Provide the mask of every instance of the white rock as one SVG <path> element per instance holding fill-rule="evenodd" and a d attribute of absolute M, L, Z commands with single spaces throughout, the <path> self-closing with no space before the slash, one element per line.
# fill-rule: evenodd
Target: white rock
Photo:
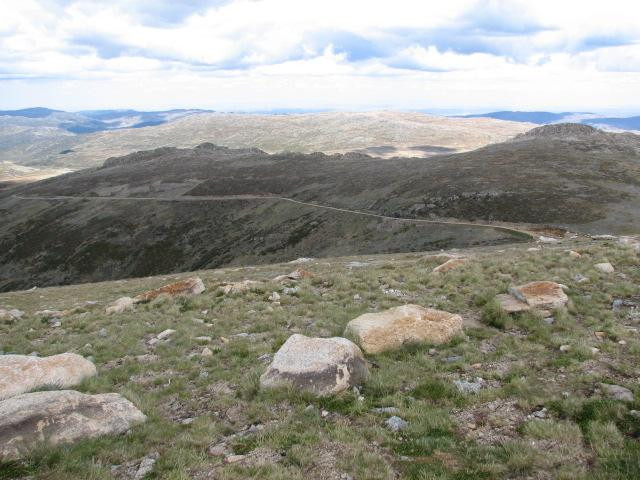
<path fill-rule="evenodd" d="M 95 365 L 81 356 L 73 353 L 65 353 L 46 357 L 37 357 L 25 355 L 0 355 L 0 400 L 12 397 L 26 392 L 45 387 L 66 388 L 77 385 L 85 379 L 96 375 L 97 371 Z"/>
<path fill-rule="evenodd" d="M 604 262 L 606 263 L 599 263 L 594 265 L 594 268 L 598 270 L 603 273 L 613 273 L 615 270 L 613 266 L 608 262 Z"/>
<path fill-rule="evenodd" d="M 310 391 L 318 395 L 329 395 L 346 390 L 361 383 L 368 375 L 367 365 L 360 349 L 352 342 L 344 338 L 337 337 L 331 338 L 311 338 L 298 334 L 294 334 L 285 342 L 275 355 L 271 364 L 266 371 L 260 378 L 260 384 L 262 388 L 268 388 L 291 384 L 296 388 Z"/>
<path fill-rule="evenodd" d="M 133 298 L 129 297 L 121 297 L 115 301 L 112 305 L 106 308 L 106 314 L 120 314 L 127 310 L 132 310 L 134 307 L 134 302 Z"/>

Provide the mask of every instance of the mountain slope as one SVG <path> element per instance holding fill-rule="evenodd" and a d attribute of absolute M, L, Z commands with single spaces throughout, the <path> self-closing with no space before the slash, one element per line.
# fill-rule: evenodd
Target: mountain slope
<path fill-rule="evenodd" d="M 204 144 L 194 149 L 165 148 L 108 160 L 104 166 L 56 177 L 5 192 L 0 208 L 6 220 L 0 227 L 0 275 L 5 289 L 29 286 L 125 277 L 243 263 L 279 261 L 297 257 L 436 249 L 519 240 L 517 233 L 476 226 L 426 224 L 397 221 L 297 204 L 268 197 L 273 196 L 394 217 L 555 225 L 589 233 L 636 233 L 640 216 L 640 138 L 632 134 L 605 133 L 584 125 L 565 124 L 540 127 L 509 141 L 460 154 L 386 160 L 359 154 L 268 154 L 257 149 L 231 149 Z M 66 199 L 57 196 L 88 197 Z"/>

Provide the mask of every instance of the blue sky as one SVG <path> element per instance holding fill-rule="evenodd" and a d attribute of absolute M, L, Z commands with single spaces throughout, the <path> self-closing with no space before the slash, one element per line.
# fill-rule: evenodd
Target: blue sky
<path fill-rule="evenodd" d="M 181 107 L 224 109 L 313 108 L 360 109 L 386 108 L 483 110 L 496 108 L 570 110 L 640 110 L 640 3 L 626 0 L 590 1 L 561 0 L 509 1 L 475 0 L 432 1 L 422 0 L 202 0 L 110 0 L 4 0 L 0 30 L 0 109 L 43 105 L 62 109 L 123 108 L 159 109 Z"/>

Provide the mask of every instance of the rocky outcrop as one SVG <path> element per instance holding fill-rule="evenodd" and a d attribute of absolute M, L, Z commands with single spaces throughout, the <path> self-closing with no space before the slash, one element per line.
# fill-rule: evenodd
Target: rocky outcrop
<path fill-rule="evenodd" d="M 297 389 L 309 391 L 321 396 L 338 393 L 360 384 L 368 376 L 368 371 L 366 361 L 357 345 L 347 339 L 338 337 L 330 338 L 313 338 L 298 334 L 294 334 L 285 342 L 275 355 L 271 364 L 266 371 L 260 378 L 260 384 L 262 388 L 269 388 L 287 385 L 292 385 Z"/>
<path fill-rule="evenodd" d="M 10 460 L 22 458 L 37 446 L 43 443 L 50 445 L 66 444 L 110 434 L 122 434 L 133 426 L 144 422 L 147 418 L 133 404 L 120 395 L 114 393 L 94 395 L 88 395 L 73 391 L 63 390 L 22 394 L 0 402 L 0 460 Z"/>
<path fill-rule="evenodd" d="M 462 332 L 463 321 L 461 316 L 447 312 L 423 307 L 417 305 L 404 305 L 378 313 L 368 313 L 360 316 L 348 323 L 344 335 L 353 337 L 365 352 L 373 354 L 399 348 L 406 344 L 415 343 L 424 343 L 441 344 L 449 341 L 457 334 Z"/>
<path fill-rule="evenodd" d="M 65 353 L 42 358 L 23 355 L 0 355 L 0 400 L 8 398 L 37 389 L 47 387 L 67 388 L 81 383 L 85 379 L 93 376 L 97 373 L 95 365 L 78 354 Z"/>
<path fill-rule="evenodd" d="M 168 295 L 172 297 L 183 295 L 194 295 L 199 294 L 205 291 L 205 287 L 203 281 L 198 277 L 192 277 L 170 284 L 169 284 L 157 289 L 145 292 L 133 298 L 134 303 L 143 303 L 151 301 L 161 295 Z"/>
<path fill-rule="evenodd" d="M 433 269 L 433 273 L 445 273 L 457 268 L 467 263 L 468 259 L 464 258 L 453 258 L 448 260 L 442 264 L 438 266 Z"/>
<path fill-rule="evenodd" d="M 129 297 L 121 297 L 115 301 L 112 305 L 106 308 L 106 314 L 120 314 L 127 310 L 132 310 L 134 307 L 134 300 Z"/>
<path fill-rule="evenodd" d="M 568 298 L 563 289 L 563 285 L 554 282 L 546 281 L 535 281 L 516 287 L 511 287 L 508 294 L 498 295 L 496 298 L 503 310 L 509 313 L 515 313 L 534 309 L 544 313 L 562 307 L 567 304 Z"/>

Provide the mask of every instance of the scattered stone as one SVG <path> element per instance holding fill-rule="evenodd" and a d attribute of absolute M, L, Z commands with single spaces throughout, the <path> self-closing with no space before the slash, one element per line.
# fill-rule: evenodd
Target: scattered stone
<path fill-rule="evenodd" d="M 399 409 L 391 406 L 392 407 L 383 407 L 373 408 L 371 411 L 374 413 L 395 414 L 399 412 Z"/>
<path fill-rule="evenodd" d="M 144 458 L 141 462 L 134 476 L 134 480 L 143 480 L 143 478 L 153 470 L 155 463 L 157 459 L 157 453 L 152 455 Z"/>
<path fill-rule="evenodd" d="M 600 352 L 600 349 L 596 347 L 591 347 L 590 350 L 592 354 L 596 354 Z"/>
<path fill-rule="evenodd" d="M 396 289 L 385 288 L 381 288 L 382 292 L 387 295 L 393 296 L 397 298 L 400 298 L 405 296 L 404 292 L 400 290 Z"/>
<path fill-rule="evenodd" d="M 134 297 L 133 302 L 136 303 L 146 303 L 156 298 L 161 295 L 168 295 L 172 297 L 183 295 L 194 295 L 199 294 L 205 291 L 205 287 L 203 281 L 198 277 L 193 277 L 169 284 L 157 289 L 148 291 Z"/>
<path fill-rule="evenodd" d="M 623 305 L 623 300 L 621 299 L 614 299 L 612 303 L 612 309 L 617 310 L 615 309 L 620 309 Z"/>
<path fill-rule="evenodd" d="M 4 309 L 0 309 L 0 321 L 2 321 L 11 323 L 15 321 L 20 319 L 24 314 L 24 312 L 20 310 L 16 309 L 9 309 L 11 310 Z"/>
<path fill-rule="evenodd" d="M 584 283 L 589 281 L 589 278 L 583 275 L 578 273 L 573 278 L 575 282 L 580 283 Z"/>
<path fill-rule="evenodd" d="M 262 388 L 268 388 L 291 384 L 297 388 L 310 391 L 318 395 L 329 395 L 346 390 L 361 383 L 368 375 L 368 371 L 366 361 L 357 345 L 347 339 L 338 337 L 330 338 L 312 338 L 298 334 L 294 334 L 285 342 L 275 355 L 271 364 L 266 371 L 260 378 L 260 384 Z"/>
<path fill-rule="evenodd" d="M 551 237 L 543 236 L 539 236 L 537 240 L 541 243 L 547 243 L 552 244 L 561 242 L 559 241 L 561 240 Z"/>
<path fill-rule="evenodd" d="M 228 283 L 221 287 L 225 295 L 236 294 L 241 294 L 245 293 L 249 291 L 259 284 L 260 282 L 249 280 L 243 280 L 245 281 L 238 282 Z"/>
<path fill-rule="evenodd" d="M 613 273 L 615 270 L 613 266 L 608 262 L 604 262 L 606 263 L 599 263 L 594 265 L 594 268 L 598 270 L 603 273 Z"/>
<path fill-rule="evenodd" d="M 568 253 L 570 258 L 575 258 L 573 259 L 581 258 L 582 256 L 581 254 L 575 251 L 571 250 Z"/>
<path fill-rule="evenodd" d="M 408 427 L 408 422 L 399 417 L 394 415 L 395 416 L 390 417 L 385 423 L 387 427 L 391 430 L 395 432 L 398 432 Z"/>
<path fill-rule="evenodd" d="M 0 401 L 33 390 L 48 387 L 66 388 L 77 385 L 85 379 L 96 375 L 97 371 L 95 365 L 78 354 L 71 353 L 65 353 L 46 357 L 38 357 L 23 355 L 0 355 Z"/>
<path fill-rule="evenodd" d="M 361 300 L 361 296 L 359 294 L 355 294 L 353 297 L 354 302 L 355 301 L 359 301 Z"/>
<path fill-rule="evenodd" d="M 279 301 L 281 297 L 280 296 L 277 292 L 273 292 L 268 298 L 268 300 L 274 303 L 279 303 Z"/>
<path fill-rule="evenodd" d="M 604 234 L 600 235 L 593 235 L 590 237 L 594 240 L 616 240 L 617 238 L 616 236 L 607 234 Z"/>
<path fill-rule="evenodd" d="M 607 336 L 606 332 L 602 331 L 596 331 L 595 333 L 594 331 L 594 336 L 600 340 L 604 340 L 608 337 Z"/>
<path fill-rule="evenodd" d="M 122 434 L 133 426 L 144 422 L 146 418 L 133 404 L 119 394 L 114 393 L 94 395 L 88 395 L 68 390 L 47 391 L 24 394 L 0 401 L 0 461 L 20 459 L 43 442 L 52 445 L 66 444 L 110 434 Z"/>
<path fill-rule="evenodd" d="M 206 343 L 208 343 L 212 341 L 212 337 L 208 336 L 197 336 L 199 337 L 195 337 L 195 340 L 199 342 Z"/>
<path fill-rule="evenodd" d="M 624 340 L 619 340 L 618 343 L 620 345 L 626 345 L 627 342 Z"/>
<path fill-rule="evenodd" d="M 433 356 L 437 354 L 437 349 L 433 348 L 431 348 L 428 350 L 428 354 L 432 356 Z"/>
<path fill-rule="evenodd" d="M 454 380 L 454 384 L 460 392 L 465 393 L 476 394 L 485 386 L 485 382 L 482 378 L 478 377 L 474 381 Z"/>
<path fill-rule="evenodd" d="M 261 355 L 257 358 L 262 362 L 271 362 L 273 358 L 274 355 L 269 353 L 266 353 Z"/>
<path fill-rule="evenodd" d="M 526 417 L 528 420 L 535 419 L 544 419 L 548 416 L 546 407 L 543 407 L 543 408 L 537 411 L 532 412 L 531 414 Z"/>
<path fill-rule="evenodd" d="M 463 360 L 463 357 L 458 355 L 455 355 L 447 357 L 441 360 L 444 362 L 447 363 L 455 363 Z"/>
<path fill-rule="evenodd" d="M 457 268 L 467 263 L 469 259 L 463 258 L 453 258 L 448 260 L 444 263 L 436 267 L 431 271 L 434 273 L 445 273 Z"/>
<path fill-rule="evenodd" d="M 284 287 L 283 290 L 283 294 L 288 295 L 293 295 L 299 292 L 299 287 Z"/>
<path fill-rule="evenodd" d="M 634 402 L 634 397 L 633 392 L 627 388 L 617 385 L 613 384 L 599 383 L 598 385 L 602 391 L 617 400 L 628 402 Z"/>
<path fill-rule="evenodd" d="M 306 278 L 310 278 L 314 276 L 311 272 L 299 268 L 287 275 L 287 278 L 291 280 L 298 280 Z"/>
<path fill-rule="evenodd" d="M 236 463 L 241 461 L 245 459 L 247 457 L 244 455 L 229 455 L 225 457 L 225 463 L 231 464 L 232 463 Z"/>
<path fill-rule="evenodd" d="M 57 328 L 61 326 L 61 321 L 57 319 L 50 321 L 50 326 L 53 328 Z"/>
<path fill-rule="evenodd" d="M 379 353 L 383 351 L 399 348 L 408 343 L 428 343 L 441 344 L 449 341 L 457 334 L 462 332 L 463 320 L 459 315 L 415 305 L 403 305 L 378 313 L 368 313 L 360 316 L 348 323 L 345 331 L 345 335 L 354 337 L 366 353 Z"/>
<path fill-rule="evenodd" d="M 289 264 L 295 264 L 308 263 L 313 261 L 314 259 L 310 257 L 300 257 L 300 258 L 290 261 Z"/>
<path fill-rule="evenodd" d="M 53 318 L 60 318 L 67 315 L 68 314 L 68 310 L 63 311 L 55 310 L 50 310 L 46 309 L 48 310 L 43 310 L 35 312 L 35 316 L 39 317 L 44 320 L 50 319 Z"/>
<path fill-rule="evenodd" d="M 115 301 L 112 305 L 106 308 L 106 314 L 120 314 L 127 310 L 133 310 L 134 306 L 134 300 L 129 297 L 121 297 Z"/>
<path fill-rule="evenodd" d="M 161 340 L 168 338 L 168 337 L 174 333 L 175 333 L 175 330 L 171 329 L 167 329 L 163 331 L 156 336 L 156 339 Z"/>
<path fill-rule="evenodd" d="M 108 336 L 108 332 L 107 332 L 106 328 L 101 328 L 98 332 L 98 336 L 104 338 L 106 338 Z"/>
<path fill-rule="evenodd" d="M 552 315 L 551 317 L 547 317 L 542 320 L 548 325 L 551 325 L 555 323 L 555 319 Z"/>
<path fill-rule="evenodd" d="M 357 261 L 353 261 L 346 264 L 346 267 L 350 269 L 357 268 L 361 268 L 366 267 L 370 265 L 371 264 Z"/>
<path fill-rule="evenodd" d="M 571 349 L 570 345 L 565 345 L 567 344 L 559 346 L 559 350 L 562 352 L 567 352 L 571 350 Z"/>
<path fill-rule="evenodd" d="M 201 355 L 203 357 L 212 357 L 213 355 L 213 354 L 212 350 L 207 347 L 206 347 L 202 350 Z"/>
<path fill-rule="evenodd" d="M 229 451 L 227 445 L 223 443 L 219 444 L 213 445 L 208 448 L 208 454 L 211 456 L 223 457 L 228 455 Z"/>
<path fill-rule="evenodd" d="M 541 251 L 541 248 L 539 247 L 531 247 L 526 250 L 529 252 L 536 252 Z"/>

